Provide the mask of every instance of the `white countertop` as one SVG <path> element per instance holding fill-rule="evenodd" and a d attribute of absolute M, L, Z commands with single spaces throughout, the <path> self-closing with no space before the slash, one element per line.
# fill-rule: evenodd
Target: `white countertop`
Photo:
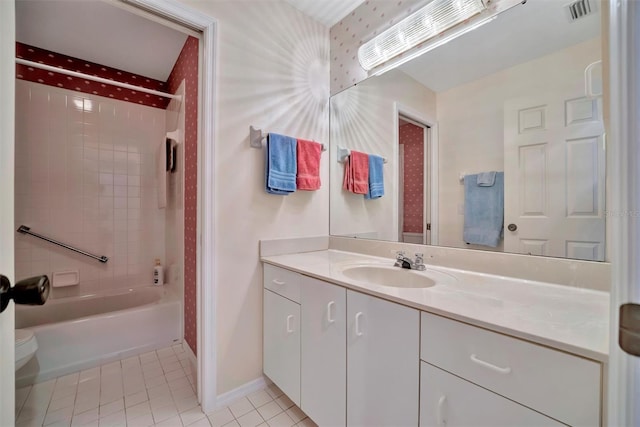
<path fill-rule="evenodd" d="M 457 280 L 452 283 L 440 284 L 427 288 L 397 288 L 355 281 L 344 276 L 341 271 L 345 265 L 359 263 L 393 265 L 392 259 L 334 250 L 321 251 L 263 257 L 263 262 L 288 269 L 305 275 L 336 284 L 418 309 L 554 348 L 602 362 L 608 361 L 609 341 L 609 293 L 583 289 L 428 265 L 426 269 L 454 276 Z"/>

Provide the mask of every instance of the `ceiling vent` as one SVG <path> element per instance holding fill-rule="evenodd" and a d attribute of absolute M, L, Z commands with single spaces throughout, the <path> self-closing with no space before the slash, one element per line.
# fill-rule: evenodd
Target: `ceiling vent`
<path fill-rule="evenodd" d="M 578 0 L 571 3 L 566 6 L 565 7 L 567 11 L 570 21 L 573 22 L 577 20 L 593 14 L 596 12 L 595 5 L 592 5 L 589 0 Z"/>

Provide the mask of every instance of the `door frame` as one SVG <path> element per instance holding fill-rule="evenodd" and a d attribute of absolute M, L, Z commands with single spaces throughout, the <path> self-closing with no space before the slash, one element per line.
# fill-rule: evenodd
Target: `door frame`
<path fill-rule="evenodd" d="M 424 200 L 429 202 L 429 209 L 425 203 L 423 218 L 423 244 L 426 244 L 427 238 L 427 223 L 431 222 L 430 239 L 430 245 L 438 245 L 438 214 L 439 210 L 438 201 L 438 127 L 436 119 L 398 102 L 394 102 L 393 114 L 394 136 L 394 147 L 393 152 L 394 158 L 398 158 L 399 152 L 399 117 L 402 116 L 425 127 L 424 138 L 425 147 L 424 154 L 424 164 L 429 172 L 424 174 L 424 181 L 423 185 L 424 193 Z M 398 180 L 393 180 L 393 197 L 394 208 L 392 220 L 394 224 L 398 224 L 398 201 L 399 187 Z"/>
<path fill-rule="evenodd" d="M 640 210 L 640 201 L 636 184 L 640 178 L 638 163 L 640 156 L 640 129 L 636 126 L 640 121 L 640 83 L 637 78 L 640 67 L 640 42 L 637 35 L 640 30 L 640 4 L 633 0 L 620 0 L 608 2 L 609 26 L 608 77 L 605 81 L 609 84 L 608 148 L 608 176 L 607 207 L 609 212 L 607 224 L 607 234 L 612 236 L 609 254 L 612 265 L 610 320 L 610 347 L 607 388 L 607 415 L 608 425 L 640 425 L 640 408 L 634 404 L 640 396 L 640 359 L 623 352 L 618 344 L 619 324 L 619 306 L 628 302 L 640 303 L 640 267 L 633 256 L 640 251 L 640 241 L 636 232 L 640 227 L 640 219 L 637 214 Z"/>
<path fill-rule="evenodd" d="M 8 253 L 3 253 L 0 257 L 0 272 L 6 276 L 13 283 L 15 279 L 14 268 L 14 246 L 13 242 L 14 234 L 14 187 L 15 113 L 15 3 L 11 1 L 0 1 L 0 182 L 0 191 L 4 208 L 0 208 L 0 239 L 7 239 L 10 243 L 6 243 L 10 248 Z M 14 304 L 10 303 L 4 313 L 0 314 L 2 318 L 0 329 L 0 343 L 2 343 L 2 352 L 0 356 L 0 425 L 14 425 L 15 419 L 15 391 Z M 8 349 L 3 343 L 9 342 Z"/>
<path fill-rule="evenodd" d="M 199 50 L 199 62 L 200 76 L 199 80 L 198 139 L 197 168 L 198 172 L 197 183 L 197 241 L 196 250 L 197 266 L 196 270 L 197 308 L 197 393 L 203 412 L 207 413 L 213 411 L 217 404 L 217 315 L 216 311 L 217 283 L 215 279 L 216 256 L 215 233 L 215 133 L 217 118 L 216 98 L 217 94 L 216 68 L 218 63 L 217 20 L 175 0 L 118 0 L 141 10 L 198 31 L 202 33 Z"/>

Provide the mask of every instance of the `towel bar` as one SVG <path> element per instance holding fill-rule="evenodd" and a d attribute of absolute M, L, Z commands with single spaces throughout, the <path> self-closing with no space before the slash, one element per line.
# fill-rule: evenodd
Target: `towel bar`
<path fill-rule="evenodd" d="M 58 241 L 31 231 L 30 232 L 30 227 L 24 226 L 26 225 L 21 225 L 16 231 L 22 234 L 27 234 L 46 241 L 53 244 L 75 252 L 94 259 L 103 263 L 107 262 L 109 258 L 105 256 L 101 256 L 95 255 Z"/>
<path fill-rule="evenodd" d="M 340 146 L 337 146 L 337 161 L 340 163 L 344 163 L 347 159 L 349 156 L 351 152 L 351 150 L 345 148 Z M 383 157 L 383 163 L 387 164 L 387 159 Z"/>
<path fill-rule="evenodd" d="M 250 137 L 249 139 L 251 148 L 262 148 L 262 141 L 266 138 L 267 134 L 263 133 L 261 129 L 257 129 L 250 125 Z M 322 152 L 327 150 L 326 146 L 322 143 Z"/>

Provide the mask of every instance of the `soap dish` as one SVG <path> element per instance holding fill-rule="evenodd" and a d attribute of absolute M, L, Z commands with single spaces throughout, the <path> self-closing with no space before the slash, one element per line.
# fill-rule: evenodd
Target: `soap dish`
<path fill-rule="evenodd" d="M 79 270 L 69 270 L 67 271 L 53 272 L 52 283 L 52 287 L 62 287 L 78 285 L 79 283 Z"/>

